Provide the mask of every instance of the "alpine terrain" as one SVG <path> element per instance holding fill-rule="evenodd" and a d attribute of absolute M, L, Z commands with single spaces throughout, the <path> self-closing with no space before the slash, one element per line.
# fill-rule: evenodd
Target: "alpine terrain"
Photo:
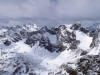
<path fill-rule="evenodd" d="M 100 75 L 100 29 L 97 24 L 89 27 L 88 28 L 84 27 L 79 23 L 75 23 L 77 24 L 70 24 L 60 25 L 57 27 L 50 27 L 46 26 L 42 27 L 39 27 L 35 24 L 22 25 L 6 26 L 0 26 L 0 75 Z"/>

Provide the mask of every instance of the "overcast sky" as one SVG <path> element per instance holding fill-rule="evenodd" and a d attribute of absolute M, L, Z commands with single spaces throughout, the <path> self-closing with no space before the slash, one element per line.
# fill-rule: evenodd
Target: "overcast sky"
<path fill-rule="evenodd" d="M 69 23 L 77 21 L 87 21 L 91 22 L 92 20 L 92 22 L 99 21 L 100 19 L 100 0 L 0 0 L 0 23 L 30 23 L 28 22 L 39 24 L 62 24 Z"/>

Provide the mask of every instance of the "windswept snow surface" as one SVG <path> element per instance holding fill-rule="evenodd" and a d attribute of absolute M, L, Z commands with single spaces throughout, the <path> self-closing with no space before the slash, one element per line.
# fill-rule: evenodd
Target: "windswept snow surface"
<path fill-rule="evenodd" d="M 77 65 L 76 64 L 79 59 L 79 58 L 83 57 L 81 55 L 82 51 L 84 51 L 88 52 L 89 55 L 98 55 L 100 51 L 100 45 L 99 43 L 98 47 L 90 48 L 90 44 L 92 43 L 93 37 L 90 37 L 89 35 L 82 32 L 78 30 L 72 30 L 69 28 L 73 25 L 72 24 L 70 25 L 66 25 L 67 28 L 65 28 L 70 32 L 74 32 L 76 37 L 76 40 L 79 40 L 80 42 L 78 45 L 77 49 L 71 50 L 72 49 L 67 49 L 67 47 L 64 51 L 60 52 L 51 52 L 43 47 L 41 46 L 39 46 L 39 41 L 38 41 L 33 45 L 35 46 L 31 46 L 27 44 L 25 44 L 25 40 L 27 39 L 23 39 L 17 42 L 12 42 L 11 45 L 7 46 L 6 46 L 2 43 L 0 41 L 0 55 L 1 53 L 0 60 L 1 60 L 4 62 L 4 65 L 0 64 L 0 70 L 8 71 L 8 73 L 11 69 L 11 73 L 13 71 L 12 64 L 9 66 L 8 66 L 10 62 L 12 63 L 15 61 L 10 61 L 12 57 L 13 58 L 18 56 L 22 56 L 23 57 L 25 61 L 29 61 L 27 62 L 35 65 L 32 66 L 31 64 L 31 68 L 35 70 L 33 71 L 37 74 L 35 75 L 48 75 L 48 73 L 53 72 L 54 74 L 49 74 L 51 75 L 55 75 L 55 73 L 59 72 L 60 71 L 60 67 L 64 64 L 65 64 L 72 67 L 74 69 L 76 69 Z M 50 42 L 54 44 L 58 41 L 52 38 L 56 38 L 57 40 L 56 35 L 49 36 L 51 35 L 49 33 L 46 33 L 42 35 L 46 37 L 50 36 L 49 38 Z M 38 29 L 39 28 L 35 25 L 32 26 L 34 26 L 32 30 L 29 26 L 30 32 L 33 31 L 37 31 Z M 66 30 L 64 31 L 62 28 L 61 32 L 63 36 L 66 36 L 68 35 L 65 35 Z M 69 44 L 70 46 L 70 44 L 63 42 L 64 46 L 68 47 Z M 65 73 L 64 69 L 62 75 L 65 75 L 63 74 L 70 75 L 67 73 Z M 17 60 L 22 62 L 23 61 L 19 59 L 21 58 L 17 59 Z M 22 75 L 26 75 L 28 74 L 24 74 Z M 3 74 L 6 75 L 6 74 L 7 73 Z M 7 75 L 12 75 L 10 74 L 9 74 Z M 2 54 L 3 52 L 3 56 Z M 70 66 L 69 64 L 70 62 Z M 1 64 L 1 61 L 0 62 Z"/>
<path fill-rule="evenodd" d="M 15 52 L 22 55 L 26 55 L 24 56 L 27 57 L 29 61 L 33 63 L 35 65 L 36 65 L 34 68 L 35 73 L 38 75 L 38 74 L 41 75 L 48 75 L 49 72 L 55 72 L 53 71 L 57 72 L 59 69 L 59 68 L 62 64 L 66 64 L 67 62 L 74 63 L 76 62 L 74 61 L 78 60 L 76 59 L 80 57 L 78 53 L 77 55 L 77 53 L 70 50 L 66 50 L 61 53 L 57 53 L 57 52 L 52 53 L 47 50 L 43 48 L 38 46 L 40 44 L 38 43 L 34 45 L 36 46 L 31 47 L 28 45 L 23 42 L 25 41 L 20 41 L 14 44 L 13 45 L 13 46 L 6 47 L 5 52 L 7 51 L 8 52 Z M 12 57 L 13 59 L 14 55 L 8 55 L 8 59 L 10 57 Z M 71 66 L 74 68 L 75 68 L 75 65 Z M 4 60 L 6 58 L 5 56 Z"/>
<path fill-rule="evenodd" d="M 57 70 L 62 64 L 66 64 L 68 62 L 74 62 L 75 64 L 76 58 L 79 58 L 77 54 L 75 56 L 75 52 L 70 51 L 66 50 L 61 53 L 57 53 L 57 52 L 52 53 L 47 50 L 45 50 L 45 49 L 38 46 L 38 43 L 33 46 L 32 48 L 24 43 L 25 42 L 21 41 L 17 43 L 16 44 L 16 48 L 18 51 L 18 53 L 23 53 L 21 54 L 27 55 L 27 56 L 31 61 L 32 62 L 38 66 L 34 67 L 36 73 L 39 74 L 40 72 L 40 75 L 47 75 L 49 71 L 50 73 L 52 70 L 52 72 Z M 73 67 L 75 67 L 74 65 Z"/>
<path fill-rule="evenodd" d="M 76 39 L 81 41 L 80 42 L 80 43 L 78 47 L 81 49 L 86 50 L 90 49 L 90 44 L 92 43 L 92 39 L 94 38 L 87 36 L 89 35 L 82 33 L 84 32 L 76 31 Z"/>
<path fill-rule="evenodd" d="M 91 50 L 88 54 L 89 55 L 98 55 L 100 52 L 100 44 L 99 47 L 96 47 Z"/>

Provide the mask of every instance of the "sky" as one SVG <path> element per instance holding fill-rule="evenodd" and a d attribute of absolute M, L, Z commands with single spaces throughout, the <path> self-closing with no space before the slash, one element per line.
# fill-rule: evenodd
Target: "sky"
<path fill-rule="evenodd" d="M 85 22 L 96 22 L 100 21 L 100 0 L 0 0 L 0 23 L 9 24 L 18 24 L 22 23 L 23 24 L 28 23 L 32 23 L 44 25 L 62 24 L 71 23 L 78 21 Z"/>

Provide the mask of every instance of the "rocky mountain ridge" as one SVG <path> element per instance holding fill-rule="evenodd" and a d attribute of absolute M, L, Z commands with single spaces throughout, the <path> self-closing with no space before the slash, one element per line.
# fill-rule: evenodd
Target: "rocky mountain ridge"
<path fill-rule="evenodd" d="M 40 28 L 36 25 L 35 24 L 32 24 L 28 25 L 18 25 L 10 27 L 0 27 L 0 49 L 1 53 L 0 62 L 0 74 L 3 75 L 98 75 L 100 74 L 99 70 L 100 66 L 99 62 L 100 42 L 99 36 L 100 32 L 100 29 L 96 29 L 92 31 L 87 28 L 82 27 L 82 25 L 81 24 L 77 24 L 61 25 L 57 27 L 50 28 L 46 26 Z M 89 67 L 88 69 L 87 65 L 88 63 Z M 97 68 L 97 70 L 94 69 Z M 95 65 L 97 66 L 92 66 Z M 41 64 L 40 62 L 41 60 Z"/>

